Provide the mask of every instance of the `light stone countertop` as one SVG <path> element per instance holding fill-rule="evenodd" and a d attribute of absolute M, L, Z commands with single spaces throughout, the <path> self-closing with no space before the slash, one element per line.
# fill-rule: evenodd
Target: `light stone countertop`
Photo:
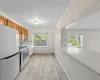
<path fill-rule="evenodd" d="M 95 72 L 96 73 L 100 76 L 100 53 L 88 51 L 89 50 L 84 50 L 83 48 L 71 47 L 61 47 L 61 50 L 75 59 L 79 62 L 84 65 L 88 68 Z"/>

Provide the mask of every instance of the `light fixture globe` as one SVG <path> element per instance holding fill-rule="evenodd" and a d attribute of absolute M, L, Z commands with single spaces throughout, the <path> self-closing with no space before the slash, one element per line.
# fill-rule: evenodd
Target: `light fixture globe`
<path fill-rule="evenodd" d="M 34 20 L 34 24 L 39 24 L 39 22 L 40 21 Z"/>

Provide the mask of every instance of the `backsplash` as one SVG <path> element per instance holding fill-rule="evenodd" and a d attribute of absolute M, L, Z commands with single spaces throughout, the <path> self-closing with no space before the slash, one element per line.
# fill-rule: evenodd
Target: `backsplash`
<path fill-rule="evenodd" d="M 33 45 L 33 42 L 31 41 L 19 41 L 19 44 L 22 45 Z"/>

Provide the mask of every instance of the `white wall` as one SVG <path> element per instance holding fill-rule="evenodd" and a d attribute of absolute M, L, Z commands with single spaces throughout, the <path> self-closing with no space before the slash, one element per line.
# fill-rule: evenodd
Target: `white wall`
<path fill-rule="evenodd" d="M 28 40 L 31 41 L 32 41 L 32 39 L 34 36 L 33 37 L 34 33 L 48 33 L 48 47 L 35 47 L 34 49 L 35 53 L 54 53 L 54 33 L 55 29 L 53 28 L 51 29 L 49 28 L 50 29 L 46 28 L 41 29 L 39 28 L 35 28 L 27 27 L 28 31 Z"/>
<path fill-rule="evenodd" d="M 96 31 L 91 31 L 85 32 L 84 37 L 85 41 L 84 42 L 84 48 L 85 48 L 91 51 L 100 53 L 100 30 L 94 30 Z"/>
<path fill-rule="evenodd" d="M 69 22 L 73 20 L 85 10 L 89 7 L 95 2 L 93 1 L 97 1 L 95 0 L 71 0 L 70 4 L 68 6 L 62 16 L 57 24 L 55 32 L 55 54 L 57 58 L 61 64 L 65 71 L 66 72 L 68 71 L 66 70 L 71 70 L 72 69 L 68 69 L 68 66 L 67 62 L 65 61 L 68 61 L 67 55 L 62 51 L 60 50 L 61 46 L 61 28 L 63 27 Z M 88 79 L 84 79 L 88 77 L 85 76 L 83 74 L 81 79 L 78 79 L 79 75 L 77 78 L 76 73 L 78 74 L 79 74 L 81 73 L 77 73 L 78 72 L 74 73 L 71 75 L 69 75 L 71 79 L 72 80 L 90 80 Z M 70 71 L 69 71 L 69 73 L 73 73 Z M 71 61 L 69 61 L 70 63 L 71 65 Z"/>
<path fill-rule="evenodd" d="M 35 47 L 35 53 L 54 53 L 54 29 L 33 29 L 33 34 L 36 33 L 48 33 L 48 47 Z"/>

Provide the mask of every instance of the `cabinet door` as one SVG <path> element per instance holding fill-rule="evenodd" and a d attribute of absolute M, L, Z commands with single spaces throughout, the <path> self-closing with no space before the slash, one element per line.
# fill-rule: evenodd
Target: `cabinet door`
<path fill-rule="evenodd" d="M 33 51 L 31 47 L 29 50 L 30 57 L 33 53 Z"/>
<path fill-rule="evenodd" d="M 25 40 L 28 40 L 28 30 L 26 28 L 24 33 L 25 35 Z"/>
<path fill-rule="evenodd" d="M 22 40 L 25 40 L 25 30 L 26 29 L 22 28 Z"/>
<path fill-rule="evenodd" d="M 14 28 L 14 23 L 12 21 L 8 20 L 7 25 L 8 26 Z"/>
<path fill-rule="evenodd" d="M 4 17 L 0 15 L 0 24 L 6 25 L 7 21 L 8 20 Z"/>
<path fill-rule="evenodd" d="M 26 29 L 24 29 L 24 34 L 25 38 L 24 38 L 26 41 Z"/>
<path fill-rule="evenodd" d="M 14 23 L 14 27 L 13 28 L 17 30 L 19 30 L 19 26 L 18 25 Z"/>
<path fill-rule="evenodd" d="M 23 27 L 19 26 L 19 40 L 22 40 L 22 28 Z"/>
<path fill-rule="evenodd" d="M 26 40 L 28 40 L 28 30 L 26 30 Z"/>

